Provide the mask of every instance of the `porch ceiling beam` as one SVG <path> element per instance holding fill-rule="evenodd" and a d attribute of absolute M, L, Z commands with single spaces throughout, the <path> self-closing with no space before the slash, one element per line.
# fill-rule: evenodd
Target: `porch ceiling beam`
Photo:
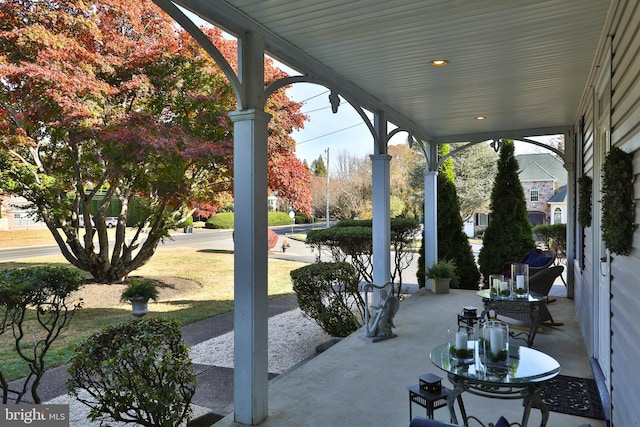
<path fill-rule="evenodd" d="M 477 133 L 444 136 L 436 137 L 432 141 L 439 144 L 461 142 L 479 142 L 497 138 L 508 139 L 519 139 L 528 137 L 550 135 L 555 135 L 562 134 L 573 129 L 573 125 L 568 125 L 564 126 L 560 126 L 514 130 L 492 131 Z"/>
<path fill-rule="evenodd" d="M 408 119 L 389 105 L 372 96 L 352 82 L 345 79 L 322 63 L 275 34 L 248 16 L 221 0 L 175 0 L 174 3 L 194 13 L 212 24 L 237 37 L 247 32 L 253 32 L 261 35 L 265 43 L 265 49 L 269 55 L 319 82 L 343 95 L 351 101 L 372 112 L 383 111 L 389 122 L 405 130 L 424 141 L 430 141 L 434 138 L 427 132 L 426 128 Z"/>

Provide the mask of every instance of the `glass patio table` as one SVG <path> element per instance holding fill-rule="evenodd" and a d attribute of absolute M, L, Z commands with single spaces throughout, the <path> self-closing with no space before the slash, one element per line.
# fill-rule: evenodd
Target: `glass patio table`
<path fill-rule="evenodd" d="M 499 297 L 492 295 L 489 290 L 482 290 L 477 292 L 477 295 L 481 297 L 484 305 L 484 310 L 480 316 L 490 320 L 490 312 L 493 311 L 496 315 L 501 315 L 521 321 L 525 322 L 529 329 L 520 333 L 510 329 L 511 338 L 524 340 L 530 348 L 533 344 L 534 339 L 541 324 L 540 310 L 542 305 L 546 304 L 547 297 L 545 296 L 530 293 L 524 298 L 516 297 L 512 296 L 508 297 Z"/>
<path fill-rule="evenodd" d="M 470 418 L 483 423 L 475 417 L 467 415 L 462 400 L 458 398 L 464 391 L 484 397 L 502 399 L 524 399 L 524 409 L 521 426 L 526 427 L 528 423 L 529 415 L 534 404 L 540 409 L 542 416 L 540 427 L 546 426 L 549 416 L 548 406 L 541 399 L 540 392 L 544 387 L 546 382 L 558 375 L 560 371 L 560 365 L 554 358 L 540 351 L 527 347 L 510 344 L 508 366 L 502 367 L 488 366 L 484 364 L 483 358 L 475 345 L 475 355 L 472 363 L 461 363 L 451 359 L 449 351 L 449 343 L 436 346 L 430 353 L 430 359 L 437 367 L 446 372 L 449 380 L 455 386 L 447 399 L 447 403 L 450 413 L 452 423 L 457 424 L 457 417 L 454 408 L 454 403 L 458 399 L 464 427 Z"/>

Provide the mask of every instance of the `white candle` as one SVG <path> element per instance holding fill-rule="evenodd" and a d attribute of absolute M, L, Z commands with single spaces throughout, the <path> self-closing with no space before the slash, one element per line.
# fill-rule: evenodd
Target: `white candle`
<path fill-rule="evenodd" d="M 507 291 L 509 288 L 508 283 L 506 281 L 502 281 L 500 284 L 500 291 Z"/>
<path fill-rule="evenodd" d="M 504 342 L 503 337 L 503 332 L 501 328 L 490 328 L 490 350 L 492 355 L 496 356 L 502 351 Z"/>
<path fill-rule="evenodd" d="M 524 275 L 517 275 L 516 277 L 517 289 L 524 289 Z"/>
<path fill-rule="evenodd" d="M 500 280 L 495 278 L 494 277 L 492 287 L 496 292 L 499 289 L 500 285 Z"/>
<path fill-rule="evenodd" d="M 460 350 L 461 349 L 466 349 L 467 347 L 467 336 L 466 332 L 457 332 L 456 335 L 456 349 Z"/>

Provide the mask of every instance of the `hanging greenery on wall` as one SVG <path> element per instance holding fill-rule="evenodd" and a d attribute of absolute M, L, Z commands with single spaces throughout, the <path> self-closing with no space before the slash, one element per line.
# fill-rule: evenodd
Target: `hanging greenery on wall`
<path fill-rule="evenodd" d="M 592 220 L 592 179 L 588 175 L 584 175 L 578 178 L 579 190 L 578 221 L 582 227 L 590 227 Z"/>
<path fill-rule="evenodd" d="M 620 255 L 629 255 L 632 248 L 633 234 L 636 227 L 633 188 L 633 177 L 632 155 L 614 146 L 607 155 L 603 168 L 602 209 L 602 227 L 603 239 L 607 248 L 613 253 Z"/>

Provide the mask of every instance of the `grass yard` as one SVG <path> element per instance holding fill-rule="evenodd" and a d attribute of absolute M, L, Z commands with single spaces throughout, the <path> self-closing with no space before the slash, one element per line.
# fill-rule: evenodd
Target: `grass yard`
<path fill-rule="evenodd" d="M 0 231 L 0 249 L 5 248 L 24 246 L 55 244 L 55 240 L 48 229 L 42 229 L 20 230 L 14 231 Z"/>
<path fill-rule="evenodd" d="M 226 251 L 205 251 L 187 248 L 179 249 L 166 249 L 160 248 L 146 265 L 134 272 L 131 276 L 152 276 L 157 279 L 178 277 L 196 282 L 201 286 L 196 286 L 185 293 L 178 293 L 167 299 L 160 298 L 158 302 L 149 304 L 150 313 L 146 316 L 157 316 L 175 319 L 183 325 L 214 316 L 233 310 L 233 254 Z M 48 368 L 59 366 L 69 360 L 76 345 L 85 338 L 106 326 L 132 319 L 129 303 L 112 304 L 104 307 L 95 301 L 91 301 L 90 308 L 83 308 L 77 312 L 68 329 L 64 330 L 49 351 L 47 358 Z M 293 293 L 289 272 L 306 264 L 297 262 L 269 259 L 269 297 L 274 298 Z M 0 335 L 0 370 L 8 381 L 26 376 L 28 370 L 13 348 L 15 343 L 9 330 Z M 0 269 L 33 267 L 39 265 L 70 266 L 66 260 L 61 256 L 42 257 L 16 262 L 0 263 Z M 32 315 L 28 325 L 27 334 L 31 336 L 31 330 L 36 330 Z M 123 286 L 121 285 L 99 285 L 104 286 Z M 118 296 L 121 288 L 117 288 Z"/>

